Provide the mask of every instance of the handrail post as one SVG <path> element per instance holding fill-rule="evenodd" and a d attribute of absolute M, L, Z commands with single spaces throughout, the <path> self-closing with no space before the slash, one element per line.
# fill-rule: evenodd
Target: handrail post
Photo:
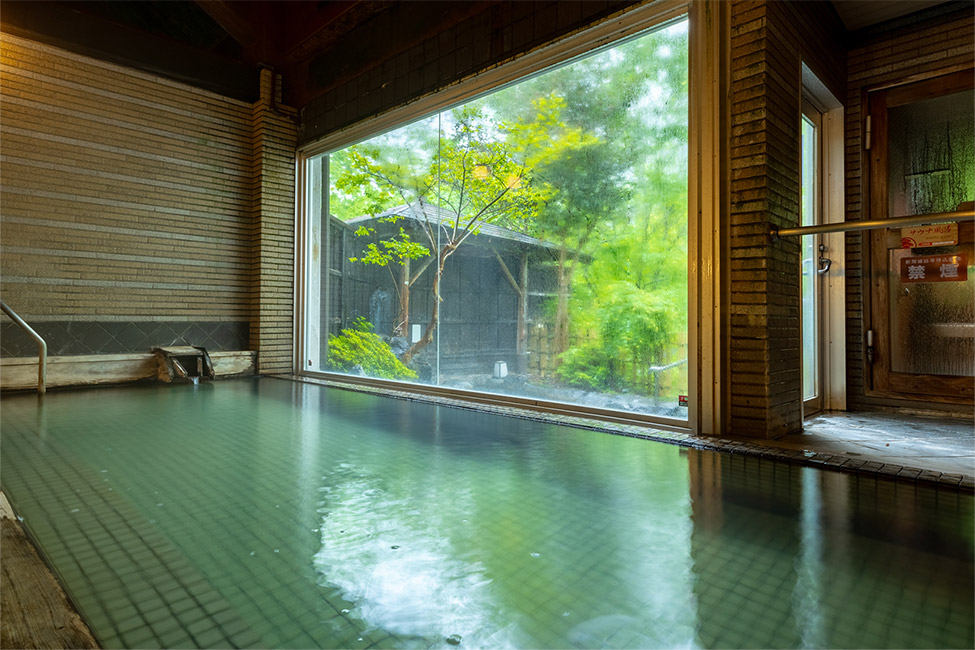
<path fill-rule="evenodd" d="M 44 339 L 4 302 L 0 300 L 0 308 L 5 313 L 37 343 L 38 347 L 38 393 L 43 395 L 46 391 L 47 344 Z"/>

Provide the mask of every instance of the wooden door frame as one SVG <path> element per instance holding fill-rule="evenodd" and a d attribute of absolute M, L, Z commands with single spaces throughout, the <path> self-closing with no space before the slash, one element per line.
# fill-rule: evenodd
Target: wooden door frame
<path fill-rule="evenodd" d="M 970 404 L 975 396 L 975 378 L 938 375 L 911 374 L 909 380 L 890 369 L 891 344 L 890 337 L 890 301 L 888 281 L 889 240 L 891 236 L 899 237 L 899 231 L 892 233 L 890 229 L 876 229 L 867 237 L 868 253 L 865 257 L 867 284 L 867 294 L 864 299 L 864 341 L 867 331 L 873 330 L 874 363 L 865 359 L 866 377 L 865 395 L 951 404 Z M 888 109 L 973 88 L 973 68 L 948 73 L 934 77 L 868 91 L 864 101 L 864 109 L 871 122 L 867 132 L 867 150 L 868 173 L 864 175 L 867 185 L 867 204 L 864 211 L 868 220 L 888 219 L 887 163 L 888 155 Z M 959 243 L 964 235 L 971 239 L 972 223 L 965 223 L 959 227 Z"/>

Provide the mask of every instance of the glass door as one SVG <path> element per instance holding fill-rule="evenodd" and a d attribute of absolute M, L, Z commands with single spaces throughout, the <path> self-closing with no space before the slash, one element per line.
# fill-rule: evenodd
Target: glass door
<path fill-rule="evenodd" d="M 892 228 L 874 231 L 871 240 L 870 318 L 866 334 L 869 387 L 876 393 L 927 401 L 972 404 L 975 369 L 975 279 L 972 221 L 953 224 L 914 228 Z M 971 70 L 871 93 L 869 100 L 870 137 L 870 219 L 879 219 L 971 209 L 975 193 L 975 126 L 973 78 Z"/>
<path fill-rule="evenodd" d="M 822 278 L 829 268 L 821 235 L 808 235 L 801 238 L 801 260 L 803 405 L 804 416 L 820 411 L 822 406 Z M 822 114 L 808 102 L 804 102 L 801 123 L 801 193 L 800 214 L 802 227 L 821 224 L 822 185 L 821 180 L 821 150 Z"/>

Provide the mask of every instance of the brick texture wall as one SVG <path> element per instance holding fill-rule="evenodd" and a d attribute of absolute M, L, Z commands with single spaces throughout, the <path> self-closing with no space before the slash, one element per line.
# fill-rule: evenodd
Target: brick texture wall
<path fill-rule="evenodd" d="M 962 66 L 971 67 L 975 62 L 975 19 L 971 2 L 955 2 L 935 7 L 925 12 L 854 34 L 848 57 L 848 84 L 846 97 L 845 128 L 846 221 L 867 219 L 866 186 L 864 175 L 867 171 L 863 137 L 866 92 L 869 88 L 895 84 L 920 75 L 932 75 Z M 896 407 L 931 409 L 931 403 L 865 396 L 864 301 L 869 299 L 866 290 L 868 279 L 864 275 L 864 257 L 868 252 L 868 234 L 854 232 L 846 234 L 847 364 L 848 404 L 850 409 L 874 409 Z M 952 410 L 951 406 L 943 405 L 939 409 Z"/>
<path fill-rule="evenodd" d="M 402 105 L 613 15 L 639 3 L 635 0 L 507 1 L 496 2 L 399 3 L 364 29 L 340 42 L 335 51 L 322 53 L 308 63 L 306 73 L 309 92 L 318 95 L 302 109 L 302 142 L 309 142 L 363 119 Z"/>
<path fill-rule="evenodd" d="M 51 354 L 82 354 L 145 351 L 154 344 L 193 343 L 220 349 L 256 349 L 273 362 L 267 368 L 282 369 L 281 358 L 290 358 L 290 325 L 285 329 L 279 295 L 287 293 L 289 315 L 295 126 L 293 116 L 266 98 L 256 106 L 4 34 L 0 64 L 0 131 L 3 143 L 0 183 L 0 291 L 4 300 L 54 343 Z M 4 357 L 34 353 L 16 345 L 19 332 L 4 318 L 1 333 Z M 275 319 L 273 328 L 254 320 L 255 312 Z M 255 255 L 273 250 L 273 254 L 255 263 Z M 281 226 L 283 212 L 288 212 L 287 229 Z"/>
<path fill-rule="evenodd" d="M 294 110 L 280 105 L 280 85 L 270 70 L 264 69 L 261 74 L 261 98 L 252 108 L 253 140 L 252 177 L 253 198 L 252 211 L 252 297 L 250 318 L 251 346 L 258 351 L 258 369 L 260 373 L 285 373 L 293 371 L 293 308 L 295 189 L 295 146 L 297 131 L 297 115 Z"/>
<path fill-rule="evenodd" d="M 729 308 L 730 428 L 734 434 L 773 438 L 801 429 L 801 367 L 799 241 L 793 238 L 770 242 L 769 226 L 788 227 L 799 224 L 800 164 L 801 66 L 804 60 L 837 96 L 842 96 L 843 60 L 842 26 L 830 5 L 823 3 L 791 3 L 758 1 L 736 1 L 732 8 L 731 58 L 730 225 L 730 275 L 731 292 Z"/>

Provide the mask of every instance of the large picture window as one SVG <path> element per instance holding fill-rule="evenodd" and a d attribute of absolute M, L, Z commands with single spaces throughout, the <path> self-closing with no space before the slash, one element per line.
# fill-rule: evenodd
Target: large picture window
<path fill-rule="evenodd" d="M 686 420 L 688 385 L 688 21 L 680 20 L 428 117 L 306 161 L 306 239 L 302 370 L 422 384 Z"/>

